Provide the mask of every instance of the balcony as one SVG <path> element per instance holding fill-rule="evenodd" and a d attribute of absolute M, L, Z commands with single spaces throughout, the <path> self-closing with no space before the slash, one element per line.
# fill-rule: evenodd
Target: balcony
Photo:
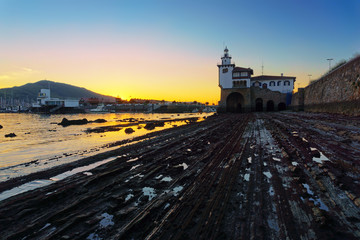
<path fill-rule="evenodd" d="M 230 64 L 226 64 L 229 65 L 235 65 L 235 62 L 231 61 Z M 222 62 L 217 62 L 217 66 L 221 66 L 222 64 Z"/>

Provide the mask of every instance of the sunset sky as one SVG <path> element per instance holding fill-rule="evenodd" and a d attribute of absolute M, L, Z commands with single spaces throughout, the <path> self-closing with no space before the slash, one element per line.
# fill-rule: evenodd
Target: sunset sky
<path fill-rule="evenodd" d="M 343 59 L 348 59 L 360 52 L 360 0 L 271 0 L 234 1 L 190 0 L 116 0 L 0 0 L 0 88 L 16 86 L 45 79 L 80 86 L 99 93 L 121 97 L 125 99 L 134 98 L 159 99 L 182 101 L 206 101 L 217 103 L 220 95 L 217 64 L 226 44 L 237 66 L 254 68 L 254 75 L 261 75 L 261 66 L 263 61 L 265 75 L 287 75 L 297 77 L 296 86 L 303 87 L 309 83 L 309 73 L 312 79 L 316 79 L 329 69 L 327 58 L 334 58 L 333 65 Z"/>

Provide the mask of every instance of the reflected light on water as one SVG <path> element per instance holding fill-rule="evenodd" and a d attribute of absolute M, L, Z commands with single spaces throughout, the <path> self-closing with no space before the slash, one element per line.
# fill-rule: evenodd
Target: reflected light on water
<path fill-rule="evenodd" d="M 115 113 L 93 114 L 71 114 L 51 115 L 29 114 L 18 114 L 4 113 L 0 115 L 0 124 L 4 127 L 0 131 L 0 182 L 5 181 L 13 177 L 24 175 L 51 167 L 74 161 L 107 150 L 104 146 L 113 142 L 129 139 L 146 134 L 153 131 L 157 131 L 168 128 L 172 128 L 175 125 L 179 126 L 187 123 L 183 122 L 168 122 L 162 127 L 157 127 L 153 130 L 149 131 L 144 128 L 145 124 L 130 126 L 135 132 L 128 134 L 124 133 L 127 127 L 123 127 L 118 131 L 98 133 L 87 133 L 86 129 L 91 128 L 124 124 L 129 123 L 120 121 L 129 118 L 142 119 L 143 121 L 188 118 L 189 117 L 201 117 L 212 115 L 207 113 L 199 114 L 188 113 L 186 114 L 156 114 L 134 113 Z M 56 124 L 61 122 L 64 117 L 70 120 L 87 118 L 90 122 L 99 119 L 104 119 L 108 122 L 102 123 L 91 123 L 83 125 L 75 125 L 64 127 Z M 5 138 L 3 135 L 14 132 L 17 136 L 13 138 Z"/>

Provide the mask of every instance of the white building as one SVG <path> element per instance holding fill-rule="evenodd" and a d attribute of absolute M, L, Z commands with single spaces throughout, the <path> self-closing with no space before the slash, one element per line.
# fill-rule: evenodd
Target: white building
<path fill-rule="evenodd" d="M 37 103 L 32 105 L 34 108 L 38 108 L 46 106 L 52 107 L 51 106 L 57 107 L 55 106 L 69 108 L 74 108 L 79 107 L 79 100 L 66 99 L 52 98 L 51 97 L 50 93 L 50 89 L 41 89 L 38 95 L 37 99 Z"/>
<path fill-rule="evenodd" d="M 218 64 L 219 72 L 219 85 L 222 89 L 241 88 L 250 88 L 251 86 L 269 89 L 273 91 L 278 91 L 282 93 L 291 93 L 294 88 L 294 84 L 296 77 L 285 76 L 284 77 L 282 73 L 281 76 L 274 76 L 264 75 L 253 77 L 251 77 L 254 71 L 250 68 L 236 67 L 234 63 L 231 61 L 232 57 L 228 54 L 229 50 L 225 47 L 224 54 L 221 58 L 222 62 Z"/>
<path fill-rule="evenodd" d="M 219 71 L 219 86 L 221 89 L 221 95 L 219 103 L 220 111 L 237 112 L 260 111 L 264 110 L 268 111 L 281 110 L 285 110 L 290 103 L 296 77 L 284 76 L 282 74 L 279 76 L 274 76 L 264 75 L 252 77 L 254 71 L 250 68 L 238 67 L 232 62 L 232 58 L 229 54 L 227 47 L 224 50 L 224 54 L 221 58 L 221 63 L 217 64 Z"/>
<path fill-rule="evenodd" d="M 294 88 L 295 77 L 285 76 L 284 77 L 282 73 L 281 76 L 273 76 L 265 75 L 257 76 L 252 78 L 251 81 L 252 86 L 257 87 L 263 88 L 267 88 L 273 91 L 278 91 L 282 93 L 292 93 L 292 92 Z"/>

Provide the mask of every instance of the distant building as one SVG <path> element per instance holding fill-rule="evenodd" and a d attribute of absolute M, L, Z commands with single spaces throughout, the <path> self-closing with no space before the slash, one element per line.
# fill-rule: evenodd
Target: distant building
<path fill-rule="evenodd" d="M 265 111 L 284 110 L 290 104 L 292 92 L 294 88 L 295 77 L 283 76 L 272 76 L 264 75 L 252 77 L 254 71 L 250 68 L 236 67 L 234 63 L 230 60 L 233 58 L 229 55 L 229 51 L 226 46 L 224 50 L 224 54 L 221 58 L 221 63 L 217 65 L 219 69 L 219 86 L 221 89 L 221 99 L 219 102 L 219 111 L 236 112 Z"/>
<path fill-rule="evenodd" d="M 32 105 L 31 111 L 36 112 L 45 112 L 50 113 L 71 111 L 72 110 L 79 108 L 79 100 L 69 99 L 67 99 L 51 98 L 50 91 L 50 89 L 41 89 L 38 95 L 36 103 Z"/>
<path fill-rule="evenodd" d="M 67 99 L 51 98 L 50 91 L 50 89 L 41 89 L 38 95 L 36 104 L 33 104 L 33 107 L 48 106 L 54 106 L 73 107 L 79 107 L 79 100 Z"/>

